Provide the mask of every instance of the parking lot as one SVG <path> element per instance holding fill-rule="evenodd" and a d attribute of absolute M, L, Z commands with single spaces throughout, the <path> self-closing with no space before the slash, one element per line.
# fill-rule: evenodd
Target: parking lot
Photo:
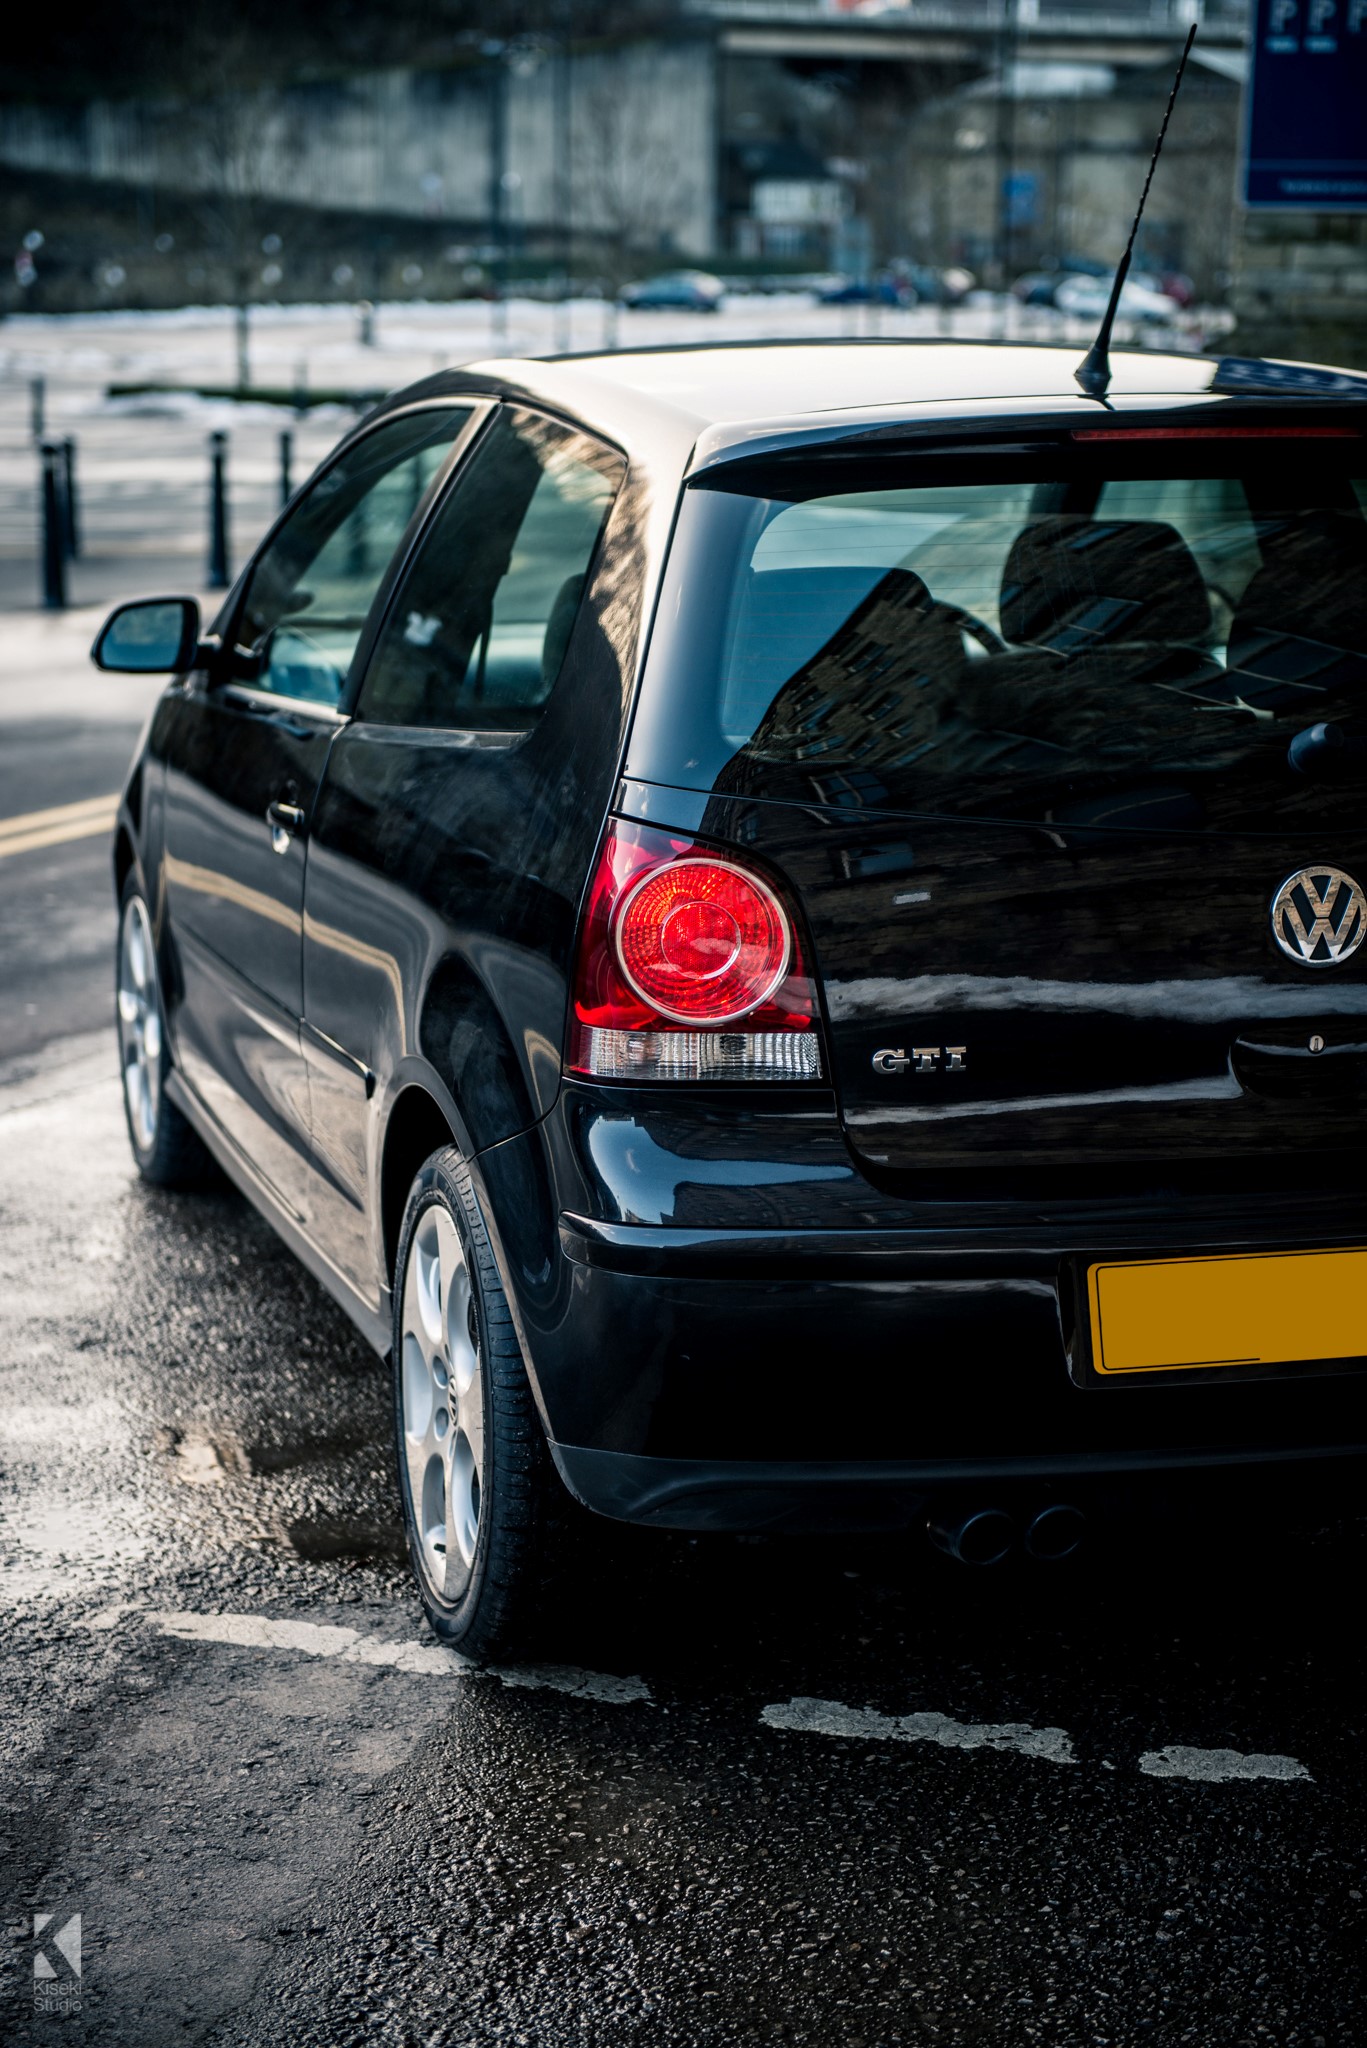
<path fill-rule="evenodd" d="M 17 606 L 0 620 L 0 1849 L 6 1924 L 0 2041 L 156 2048 L 164 2042 L 647 2044 L 808 2043 L 817 2048 L 912 2044 L 1356 2048 L 1363 2035 L 1367 1934 L 1361 1597 L 1367 1518 L 1284 1499 L 1271 1484 L 1204 1515 L 1175 1490 L 1105 1528 L 1075 1561 L 974 1571 L 940 1559 L 923 1539 L 709 1539 L 591 1530 L 523 1663 L 480 1670 L 428 1638 L 402 1556 L 386 1371 L 248 1205 L 226 1189 L 171 1198 L 136 1181 L 123 1129 L 112 1035 L 109 804 L 157 686 L 95 677 L 83 655 L 99 616 L 93 579 L 86 608 L 53 619 Z M 34 1968 L 79 1915 L 80 1975 Z M 110 588 L 130 588 L 127 523 L 109 540 Z M 268 419 L 257 436 L 259 517 L 271 493 Z M 198 538 L 178 550 L 189 588 L 201 570 Z"/>

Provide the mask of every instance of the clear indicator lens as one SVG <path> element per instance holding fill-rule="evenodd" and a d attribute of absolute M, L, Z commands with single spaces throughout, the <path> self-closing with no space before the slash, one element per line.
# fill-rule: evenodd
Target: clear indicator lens
<path fill-rule="evenodd" d="M 592 1029 L 580 1031 L 576 1052 L 576 1070 L 596 1078 L 614 1080 L 671 1080 L 704 1083 L 723 1080 L 810 1081 L 822 1079 L 820 1047 L 814 1032 L 627 1031 Z"/>

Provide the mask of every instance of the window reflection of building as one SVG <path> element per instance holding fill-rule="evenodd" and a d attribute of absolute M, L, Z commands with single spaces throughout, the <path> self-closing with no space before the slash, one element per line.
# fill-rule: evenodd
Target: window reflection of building
<path fill-rule="evenodd" d="M 872 764 L 905 767 L 936 744 L 942 723 L 954 713 L 956 687 L 965 661 L 961 636 L 952 614 L 935 604 L 920 577 L 901 569 L 889 570 L 832 636 L 778 691 L 751 739 L 748 751 L 758 758 L 793 764 L 814 763 L 831 756 L 847 766 L 840 776 L 814 775 L 811 779 L 822 799 L 851 807 L 881 800 L 887 793 Z"/>

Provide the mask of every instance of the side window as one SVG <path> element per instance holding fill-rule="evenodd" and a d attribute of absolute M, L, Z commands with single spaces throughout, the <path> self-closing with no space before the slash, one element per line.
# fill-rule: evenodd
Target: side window
<path fill-rule="evenodd" d="M 253 686 L 284 696 L 334 706 L 339 700 L 361 630 L 392 556 L 423 496 L 471 413 L 467 406 L 413 412 L 378 427 L 323 472 L 261 554 L 248 581 L 236 630 L 238 641 L 260 657 L 262 665 Z"/>
<path fill-rule="evenodd" d="M 497 417 L 455 481 L 387 618 L 362 690 L 361 715 L 377 722 L 410 726 L 519 731 L 534 725 L 559 673 L 601 532 L 624 470 L 622 460 L 584 435 L 531 414 L 508 408 Z"/>

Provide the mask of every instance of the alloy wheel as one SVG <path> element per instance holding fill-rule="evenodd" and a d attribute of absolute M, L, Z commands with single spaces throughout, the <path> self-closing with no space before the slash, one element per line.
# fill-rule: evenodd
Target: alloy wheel
<path fill-rule="evenodd" d="M 403 1288 L 400 1379 L 404 1460 L 420 1567 L 431 1592 L 444 1603 L 458 1599 L 470 1582 L 479 1531 L 484 1450 L 484 1398 L 476 1309 L 465 1252 L 454 1222 L 439 1202 L 424 1209 L 412 1234 Z"/>
<path fill-rule="evenodd" d="M 155 951 L 146 905 L 136 894 L 128 899 L 122 915 L 118 961 L 117 1014 L 122 1079 L 130 1128 L 140 1153 L 150 1153 L 155 1146 L 161 1109 L 162 1024 Z"/>

